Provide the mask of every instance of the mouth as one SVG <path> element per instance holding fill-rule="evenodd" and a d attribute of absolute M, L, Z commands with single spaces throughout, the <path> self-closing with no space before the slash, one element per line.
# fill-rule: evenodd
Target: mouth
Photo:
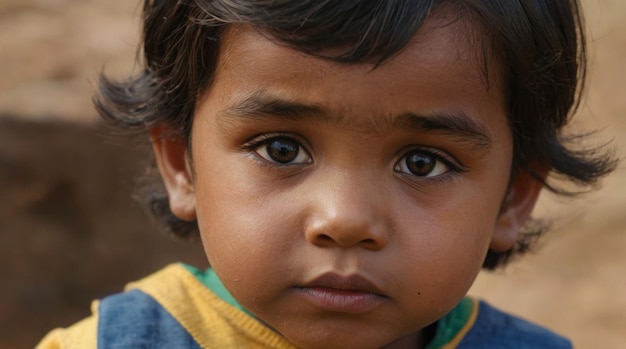
<path fill-rule="evenodd" d="M 294 287 L 295 291 L 311 304 L 316 307 L 326 311 L 345 313 L 358 314 L 369 312 L 384 302 L 388 299 L 375 285 L 366 279 L 358 275 L 344 276 L 337 274 L 329 273 L 315 279 L 301 286 Z"/>

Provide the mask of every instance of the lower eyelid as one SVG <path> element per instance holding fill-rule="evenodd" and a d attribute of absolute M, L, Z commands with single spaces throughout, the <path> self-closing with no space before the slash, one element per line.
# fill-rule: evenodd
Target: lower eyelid
<path fill-rule="evenodd" d="M 418 177 L 407 174 L 401 172 L 396 174 L 401 180 L 403 182 L 410 187 L 420 192 L 425 192 L 429 186 L 445 185 L 449 185 L 453 183 L 461 178 L 461 173 L 453 171 L 449 171 L 446 173 L 438 176 L 430 177 Z"/>

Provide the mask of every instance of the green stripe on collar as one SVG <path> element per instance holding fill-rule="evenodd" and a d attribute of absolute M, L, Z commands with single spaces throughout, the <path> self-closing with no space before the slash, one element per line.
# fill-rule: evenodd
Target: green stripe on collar
<path fill-rule="evenodd" d="M 471 316 L 474 310 L 475 303 L 472 299 L 465 297 L 451 311 L 438 321 L 436 333 L 432 342 L 427 345 L 426 349 L 437 349 L 442 348 L 456 338 L 459 334 L 468 324 L 472 316 Z"/>
<path fill-rule="evenodd" d="M 180 265 L 190 272 L 195 277 L 204 285 L 208 288 L 214 293 L 221 299 L 232 306 L 240 310 L 253 317 L 255 316 L 240 305 L 225 287 L 212 268 L 209 268 L 205 270 L 201 270 L 194 267 L 186 264 L 180 263 Z"/>

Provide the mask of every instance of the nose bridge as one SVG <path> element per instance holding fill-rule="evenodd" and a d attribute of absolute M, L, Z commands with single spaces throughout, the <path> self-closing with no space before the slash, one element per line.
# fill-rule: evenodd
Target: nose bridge
<path fill-rule="evenodd" d="M 309 242 L 321 246 L 339 246 L 345 248 L 359 245 L 371 250 L 381 249 L 387 244 L 388 236 L 388 225 L 384 211 L 384 197 L 382 188 L 372 175 L 363 174 L 343 168 L 328 171 L 325 176 L 320 176 L 317 180 L 315 193 L 311 197 L 313 208 L 312 215 L 306 230 L 306 237 Z"/>

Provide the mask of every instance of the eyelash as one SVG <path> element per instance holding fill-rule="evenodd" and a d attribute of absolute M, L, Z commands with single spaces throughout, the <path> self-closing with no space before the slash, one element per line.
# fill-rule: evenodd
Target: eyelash
<path fill-rule="evenodd" d="M 257 161 L 262 165 L 266 166 L 273 169 L 306 165 L 312 163 L 312 160 L 305 163 L 282 163 L 269 160 L 264 158 L 258 153 L 258 149 L 263 146 L 268 145 L 273 141 L 281 139 L 289 140 L 297 144 L 300 152 L 304 152 L 307 157 L 311 158 L 310 152 L 306 148 L 297 136 L 290 134 L 274 133 L 260 135 L 253 138 L 249 141 L 242 145 L 242 149 L 249 153 L 253 159 Z"/>
<path fill-rule="evenodd" d="M 249 153 L 254 160 L 271 169 L 280 170 L 281 168 L 307 165 L 313 163 L 312 157 L 309 152 L 297 136 L 291 134 L 277 133 L 260 134 L 242 145 L 242 149 Z M 413 178 L 417 180 L 444 181 L 454 178 L 458 174 L 463 173 L 469 170 L 453 158 L 447 153 L 435 148 L 415 146 L 405 149 L 401 152 L 402 156 L 394 163 L 394 171 L 400 175 Z M 282 163 L 264 158 L 258 151 L 261 147 L 269 145 L 272 141 L 276 141 L 282 139 L 294 142 L 299 147 L 299 151 L 304 153 L 309 159 L 309 162 Z M 428 156 L 433 157 L 437 163 L 443 164 L 448 169 L 444 173 L 433 176 L 421 176 L 414 174 L 407 173 L 397 169 L 401 164 L 402 161 L 406 161 L 407 157 L 414 152 L 421 152 Z"/>
<path fill-rule="evenodd" d="M 415 146 L 408 149 L 402 150 L 401 155 L 394 165 L 394 171 L 400 175 L 414 179 L 418 181 L 422 181 L 426 180 L 431 181 L 446 181 L 454 178 L 459 174 L 467 172 L 468 168 L 459 163 L 459 162 L 447 153 L 438 149 L 426 147 Z M 421 152 L 434 158 L 436 162 L 439 162 L 447 168 L 447 171 L 441 174 L 433 176 L 420 176 L 415 174 L 411 174 L 398 170 L 403 160 L 406 161 L 407 157 L 414 152 Z"/>

